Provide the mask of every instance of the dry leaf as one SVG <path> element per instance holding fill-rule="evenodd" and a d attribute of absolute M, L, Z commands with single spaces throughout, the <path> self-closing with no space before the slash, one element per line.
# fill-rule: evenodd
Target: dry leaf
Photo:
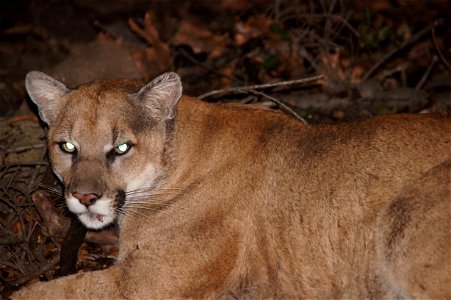
<path fill-rule="evenodd" d="M 249 40 L 260 36 L 266 31 L 267 31 L 269 26 L 273 21 L 267 18 L 268 17 L 261 15 L 257 16 L 252 16 L 248 18 L 245 22 L 237 22 L 234 28 L 235 33 L 234 36 L 234 45 L 240 46 L 244 44 Z"/>
<path fill-rule="evenodd" d="M 52 200 L 50 200 L 48 194 L 42 191 L 37 191 L 32 195 L 32 199 L 43 218 L 48 231 L 47 233 L 52 236 L 63 237 L 66 233 L 70 225 L 70 219 L 61 212 L 56 209 Z"/>
<path fill-rule="evenodd" d="M 210 58 L 216 58 L 222 55 L 223 52 L 228 43 L 228 39 L 226 35 L 216 35 L 207 29 L 190 21 L 185 20 L 181 22 L 179 29 L 175 35 L 172 40 L 172 44 L 177 46 L 186 45 L 190 46 L 195 54 L 204 53 L 208 53 Z"/>
<path fill-rule="evenodd" d="M 139 50 L 133 54 L 135 61 L 136 67 L 143 77 L 147 80 L 167 70 L 171 62 L 171 54 L 169 45 L 161 39 L 158 31 L 154 25 L 154 16 L 149 12 L 145 14 L 144 21 L 144 28 L 141 28 L 133 19 L 129 19 L 129 25 L 132 30 L 148 42 L 149 46 L 143 50 Z"/>

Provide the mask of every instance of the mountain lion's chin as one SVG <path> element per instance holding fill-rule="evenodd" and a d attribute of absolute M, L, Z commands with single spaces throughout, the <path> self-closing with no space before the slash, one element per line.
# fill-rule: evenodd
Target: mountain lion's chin
<path fill-rule="evenodd" d="M 105 215 L 97 214 L 89 212 L 85 212 L 77 215 L 82 224 L 84 224 L 87 228 L 92 229 L 101 229 L 110 224 L 115 220 L 115 216 L 111 215 Z"/>

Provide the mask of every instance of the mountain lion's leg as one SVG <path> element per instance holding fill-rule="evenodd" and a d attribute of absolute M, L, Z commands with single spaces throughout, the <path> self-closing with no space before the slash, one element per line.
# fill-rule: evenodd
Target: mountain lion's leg
<path fill-rule="evenodd" d="M 63 299 L 67 298 L 86 299 L 114 299 L 121 298 L 120 289 L 120 282 L 124 279 L 119 277 L 120 269 L 118 266 L 113 266 L 105 270 L 81 273 L 56 279 L 48 282 L 41 282 L 22 289 L 12 295 L 12 299 Z"/>
<path fill-rule="evenodd" d="M 428 299 L 451 299 L 451 272 L 450 263 L 451 241 L 450 180 L 451 162 L 447 161 L 427 172 L 394 200 L 388 209 L 384 219 L 387 225 L 385 233 L 385 249 L 386 268 L 394 280 L 401 293 L 408 297 Z"/>

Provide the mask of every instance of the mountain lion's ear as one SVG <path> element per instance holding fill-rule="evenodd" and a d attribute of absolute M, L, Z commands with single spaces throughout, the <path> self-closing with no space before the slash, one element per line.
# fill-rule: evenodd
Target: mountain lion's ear
<path fill-rule="evenodd" d="M 26 89 L 32 101 L 37 105 L 41 119 L 49 125 L 51 124 L 58 113 L 62 102 L 61 97 L 65 95 L 69 90 L 64 84 L 41 72 L 37 71 L 31 71 L 26 76 L 25 83 Z"/>
<path fill-rule="evenodd" d="M 137 94 L 138 100 L 144 102 L 145 106 L 149 108 L 152 115 L 162 121 L 174 118 L 175 116 L 175 107 L 182 95 L 182 84 L 179 75 L 173 72 L 168 72 L 157 77 L 141 89 Z"/>

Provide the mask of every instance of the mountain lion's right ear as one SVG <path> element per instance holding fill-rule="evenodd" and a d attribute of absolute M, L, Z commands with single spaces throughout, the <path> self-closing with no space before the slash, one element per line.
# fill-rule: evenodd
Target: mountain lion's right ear
<path fill-rule="evenodd" d="M 32 101 L 37 105 L 41 119 L 49 125 L 53 122 L 58 112 L 62 102 L 61 99 L 69 90 L 64 84 L 41 72 L 37 71 L 31 71 L 26 76 L 25 83 L 26 89 Z"/>
<path fill-rule="evenodd" d="M 143 87 L 136 95 L 139 101 L 142 101 L 152 116 L 162 121 L 174 118 L 175 116 L 175 107 L 182 95 L 182 84 L 179 75 L 173 72 L 168 72 L 159 76 Z"/>

